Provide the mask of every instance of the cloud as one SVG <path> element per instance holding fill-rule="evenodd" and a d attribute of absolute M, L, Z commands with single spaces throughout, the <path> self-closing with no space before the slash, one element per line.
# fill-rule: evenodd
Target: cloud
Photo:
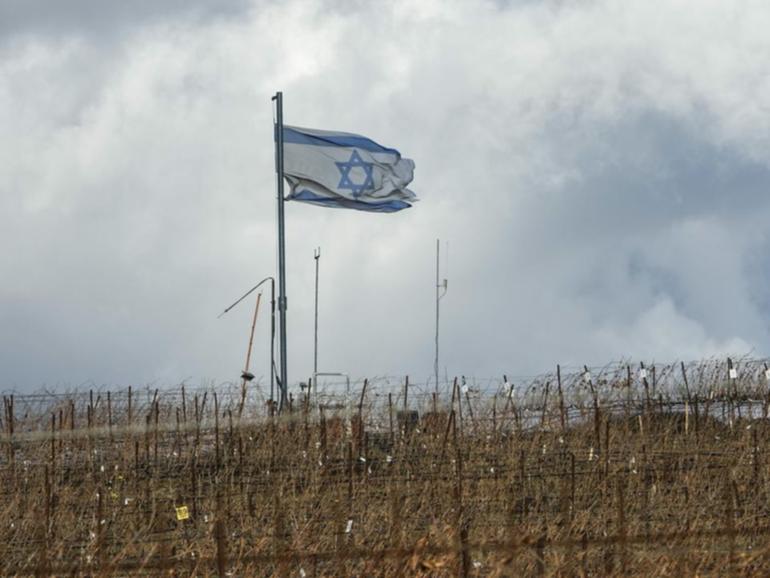
<path fill-rule="evenodd" d="M 28 35 L 45 38 L 70 36 L 74 35 L 99 38 L 103 41 L 122 32 L 168 20 L 188 19 L 201 24 L 217 19 L 241 16 L 247 13 L 250 7 L 247 0 L 166 0 L 159 2 L 148 0 L 134 0 L 130 2 L 105 2 L 98 0 L 69 0 L 65 2 L 46 0 L 5 0 L 0 7 L 0 39 Z"/>
<path fill-rule="evenodd" d="M 243 362 L 251 312 L 247 303 L 218 321 L 216 315 L 252 284 L 275 271 L 274 182 L 270 96 L 279 88 L 285 92 L 286 119 L 293 124 L 359 132 L 401 150 L 417 164 L 413 188 L 423 200 L 404 214 L 373 215 L 288 205 L 290 380 L 304 379 L 312 370 L 313 248 L 321 245 L 320 366 L 358 376 L 408 373 L 422 382 L 433 372 L 435 239 L 448 240 L 449 289 L 442 306 L 442 364 L 448 374 L 489 376 L 543 371 L 558 363 L 603 363 L 620 357 L 670 359 L 767 350 L 766 248 L 770 84 L 764 68 L 770 8 L 748 1 L 742 10 L 713 0 L 700 3 L 697 15 L 685 1 L 655 7 L 643 2 L 394 2 L 385 7 L 352 2 L 212 3 L 140 3 L 128 8 L 111 3 L 23 3 L 0 27 L 0 240 L 7 249 L 0 254 L 0 389 L 93 381 L 114 384 L 236 378 Z M 254 372 L 266 376 L 268 317 L 260 315 Z"/>

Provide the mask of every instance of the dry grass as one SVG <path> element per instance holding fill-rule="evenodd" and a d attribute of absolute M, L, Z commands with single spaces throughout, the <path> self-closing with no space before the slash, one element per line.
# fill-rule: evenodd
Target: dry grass
<path fill-rule="evenodd" d="M 504 385 L 480 394 L 455 386 L 442 395 L 410 390 L 404 412 L 404 388 L 392 397 L 373 383 L 348 411 L 322 411 L 304 399 L 277 417 L 251 396 L 242 401 L 234 390 L 205 393 L 168 390 L 149 397 L 125 391 L 39 396 L 6 396 L 0 467 L 0 575 L 20 575 L 447 576 L 696 576 L 770 575 L 770 470 L 767 381 L 762 362 L 743 361 L 734 379 L 719 362 L 650 368 L 646 381 L 621 365 L 592 376 L 541 376 L 508 394 Z M 179 520 L 175 507 L 187 506 L 190 518 Z"/>

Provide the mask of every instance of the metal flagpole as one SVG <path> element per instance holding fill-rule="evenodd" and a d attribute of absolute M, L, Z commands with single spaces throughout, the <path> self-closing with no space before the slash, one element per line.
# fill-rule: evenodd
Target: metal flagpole
<path fill-rule="evenodd" d="M 319 277 L 320 246 L 314 251 L 315 267 L 315 311 L 314 334 L 314 376 L 318 371 L 318 299 Z"/>
<path fill-rule="evenodd" d="M 284 165 L 282 92 L 278 91 L 273 98 L 276 103 L 275 141 L 276 151 L 277 197 L 278 241 L 278 269 L 279 291 L 278 301 L 280 333 L 280 393 L 279 412 L 283 409 L 287 396 L 288 379 L 287 374 L 287 345 L 286 322 L 287 299 L 286 292 L 284 205 Z"/>

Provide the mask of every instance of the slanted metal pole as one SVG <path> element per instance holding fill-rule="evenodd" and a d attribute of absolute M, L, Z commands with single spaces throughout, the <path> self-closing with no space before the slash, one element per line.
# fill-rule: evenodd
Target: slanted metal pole
<path fill-rule="evenodd" d="M 246 357 L 244 369 L 243 386 L 245 388 L 247 381 L 245 374 L 248 374 L 253 343 L 254 333 L 259 311 L 262 293 L 260 292 L 257 296 L 255 308 L 251 328 Z"/>
<path fill-rule="evenodd" d="M 224 310 L 218 317 L 219 319 L 241 302 L 264 283 L 270 279 L 271 285 L 271 328 L 270 351 L 270 388 L 271 394 L 270 399 L 271 403 L 274 399 L 275 365 L 274 349 L 275 341 L 275 279 L 271 276 L 263 279 L 253 287 L 234 303 Z"/>
<path fill-rule="evenodd" d="M 279 291 L 278 301 L 280 332 L 280 384 L 281 392 L 279 404 L 279 412 L 282 410 L 287 398 L 288 377 L 287 372 L 287 344 L 286 321 L 287 299 L 286 292 L 285 249 L 284 202 L 284 165 L 282 92 L 278 91 L 273 98 L 276 104 L 275 140 L 276 152 L 277 206 L 278 232 L 278 269 Z"/>
<path fill-rule="evenodd" d="M 318 373 L 318 300 L 319 278 L 320 247 L 314 251 L 315 267 L 315 311 L 314 334 L 314 374 Z"/>

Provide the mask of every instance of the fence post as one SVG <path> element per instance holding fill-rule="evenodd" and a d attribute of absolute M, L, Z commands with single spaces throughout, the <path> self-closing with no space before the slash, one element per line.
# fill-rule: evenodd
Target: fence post
<path fill-rule="evenodd" d="M 56 449 L 56 414 L 52 412 L 51 417 L 51 432 L 50 453 L 51 471 L 55 478 Z"/>
<path fill-rule="evenodd" d="M 223 516 L 223 510 L 221 506 L 221 491 L 217 489 L 216 499 L 217 507 L 217 511 L 215 515 L 215 523 L 214 527 L 216 546 L 216 558 L 218 577 L 223 578 L 226 576 L 227 560 L 227 539 L 225 526 Z"/>
<path fill-rule="evenodd" d="M 729 477 L 726 481 L 725 493 L 727 521 L 728 555 L 728 563 L 727 574 L 733 576 L 736 564 L 735 545 L 735 517 L 734 498 L 733 489 Z"/>
<path fill-rule="evenodd" d="M 289 572 L 287 556 L 286 531 L 286 523 L 280 497 L 276 490 L 273 505 L 274 511 L 273 544 L 273 553 L 277 561 L 276 566 L 274 570 L 278 576 L 288 576 Z"/>
<path fill-rule="evenodd" d="M 465 515 L 463 501 L 463 459 L 456 428 L 454 428 L 454 439 L 456 458 L 456 464 L 455 473 L 456 477 L 455 488 L 455 497 L 456 527 L 458 535 L 460 552 L 460 557 L 458 567 L 458 576 L 461 578 L 468 578 L 470 570 L 470 555 L 468 545 L 468 532 L 467 521 Z"/>
<path fill-rule="evenodd" d="M 51 492 L 48 466 L 44 467 L 44 518 L 40 520 L 42 527 L 38 529 L 40 547 L 38 563 L 36 570 L 35 575 L 41 577 L 51 575 L 51 570 L 49 566 L 48 553 L 49 531 L 51 527 Z"/>
<path fill-rule="evenodd" d="M 544 549 L 545 549 L 546 537 L 543 533 L 538 539 L 535 545 L 536 566 L 535 571 L 535 575 L 539 577 L 545 576 L 546 569 Z"/>
<path fill-rule="evenodd" d="M 214 400 L 215 428 L 215 461 L 217 473 L 220 469 L 221 465 L 220 433 L 219 424 L 219 410 L 218 397 L 215 390 L 213 393 Z"/>
<path fill-rule="evenodd" d="M 560 423 L 563 434 L 566 432 L 566 415 L 563 392 L 561 376 L 560 365 L 557 364 L 557 382 L 559 399 L 560 409 Z"/>
<path fill-rule="evenodd" d="M 692 404 L 692 398 L 684 362 L 680 362 L 680 366 L 685 387 L 686 394 L 687 410 Z M 694 408 L 695 430 L 696 440 L 698 437 L 699 428 L 698 417 L 698 413 L 697 402 Z M 690 417 L 687 415 L 689 411 L 686 412 L 686 417 Z"/>
<path fill-rule="evenodd" d="M 363 445 L 365 429 L 364 427 L 363 412 L 363 407 L 366 391 L 368 384 L 368 379 L 365 378 L 363 384 L 361 395 L 358 408 L 358 434 L 357 438 L 358 452 L 359 457 L 363 455 Z"/>
<path fill-rule="evenodd" d="M 584 577 L 589 576 L 588 559 L 588 533 L 584 530 L 582 534 L 581 541 L 581 567 L 582 573 L 580 574 Z"/>
<path fill-rule="evenodd" d="M 624 577 L 628 572 L 628 559 L 626 543 L 627 539 L 627 532 L 625 508 L 625 474 L 618 475 L 617 484 L 618 516 L 619 552 L 621 573 Z"/>

